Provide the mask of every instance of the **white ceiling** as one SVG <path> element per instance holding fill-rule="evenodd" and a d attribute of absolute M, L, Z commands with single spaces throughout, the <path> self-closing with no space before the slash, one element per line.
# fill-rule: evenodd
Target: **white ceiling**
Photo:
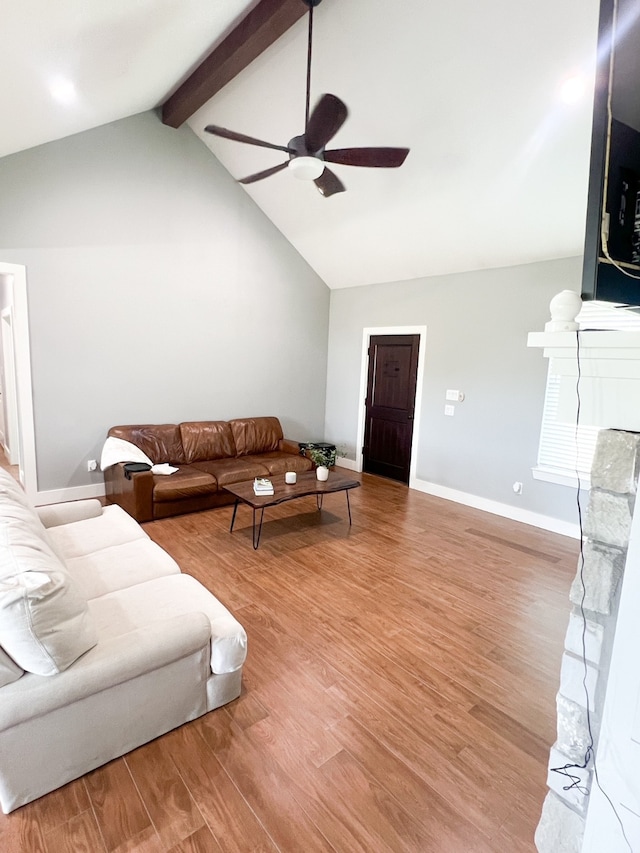
<path fill-rule="evenodd" d="M 325 200 L 311 184 L 295 180 L 287 170 L 245 189 L 331 288 L 398 280 L 576 255 L 583 245 L 598 0 L 458 0 L 452 4 L 427 0 L 326 0 L 315 10 L 312 105 L 324 91 L 338 95 L 349 106 L 350 116 L 329 147 L 392 145 L 412 148 L 402 168 L 386 170 L 333 166 L 348 191 Z M 96 0 L 4 0 L 2 11 L 2 48 L 0 54 L 0 156 L 144 111 L 160 104 L 255 2 L 251 0 Z M 193 116 L 188 123 L 237 179 L 282 161 L 280 153 L 211 137 L 202 130 L 210 122 L 283 145 L 303 130 L 307 23 L 304 18 Z M 563 82 L 578 73 L 587 79 L 586 95 L 569 105 L 560 96 Z M 56 77 L 75 83 L 77 98 L 66 106 L 54 101 L 48 87 Z"/>

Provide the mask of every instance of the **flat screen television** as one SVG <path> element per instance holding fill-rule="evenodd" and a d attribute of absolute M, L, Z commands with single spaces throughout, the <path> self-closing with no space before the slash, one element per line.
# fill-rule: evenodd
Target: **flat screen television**
<path fill-rule="evenodd" d="M 594 106 L 582 291 L 582 298 L 640 306 L 640 0 L 601 0 L 598 42 L 598 59 Z"/>

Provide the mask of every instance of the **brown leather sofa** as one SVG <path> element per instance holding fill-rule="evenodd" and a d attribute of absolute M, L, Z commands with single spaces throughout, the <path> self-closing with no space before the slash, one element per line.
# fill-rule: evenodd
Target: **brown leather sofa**
<path fill-rule="evenodd" d="M 128 441 L 140 448 L 156 465 L 167 462 L 179 468 L 174 474 L 156 476 L 150 471 L 134 473 L 126 478 L 123 462 L 111 466 L 104 471 L 108 503 L 118 504 L 139 522 L 149 521 L 232 503 L 235 498 L 224 489 L 225 485 L 260 476 L 265 477 L 291 471 L 303 472 L 313 468 L 312 462 L 300 453 L 298 443 L 284 438 L 281 425 L 277 417 L 259 417 L 221 421 L 205 421 L 155 425 L 151 424 L 118 426 L 110 428 L 108 435 Z"/>

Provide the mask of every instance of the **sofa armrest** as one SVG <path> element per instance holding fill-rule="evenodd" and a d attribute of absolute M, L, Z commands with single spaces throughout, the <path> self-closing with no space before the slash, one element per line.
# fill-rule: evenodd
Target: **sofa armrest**
<path fill-rule="evenodd" d="M 299 446 L 298 442 L 284 438 L 279 440 L 278 451 L 290 453 L 296 455 L 301 455 Z"/>
<path fill-rule="evenodd" d="M 36 717 L 40 716 L 150 672 L 202 650 L 204 657 L 203 672 L 207 678 L 209 671 L 211 628 L 210 619 L 202 612 L 191 612 L 159 621 L 116 637 L 101 641 L 64 671 L 53 676 L 38 676 L 28 673 L 0 690 L 0 731 Z"/>
<path fill-rule="evenodd" d="M 49 528 L 57 526 L 100 516 L 103 510 L 102 505 L 98 499 L 89 499 L 87 500 L 73 501 L 37 507 L 36 510 L 45 528 Z"/>
<path fill-rule="evenodd" d="M 117 504 L 137 521 L 142 522 L 153 520 L 153 496 L 154 478 L 151 471 L 132 473 L 129 478 L 125 477 L 124 463 L 118 463 L 109 467 L 104 471 L 106 494 L 108 503 Z"/>

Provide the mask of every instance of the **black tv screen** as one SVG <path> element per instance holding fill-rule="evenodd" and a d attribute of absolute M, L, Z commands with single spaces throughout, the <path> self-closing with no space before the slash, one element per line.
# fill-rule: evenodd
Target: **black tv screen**
<path fill-rule="evenodd" d="M 640 2 L 632 0 L 601 0 L 598 45 L 598 65 L 595 93 L 583 277 L 582 298 L 640 306 L 640 94 Z M 602 239 L 603 221 L 606 237 Z"/>

